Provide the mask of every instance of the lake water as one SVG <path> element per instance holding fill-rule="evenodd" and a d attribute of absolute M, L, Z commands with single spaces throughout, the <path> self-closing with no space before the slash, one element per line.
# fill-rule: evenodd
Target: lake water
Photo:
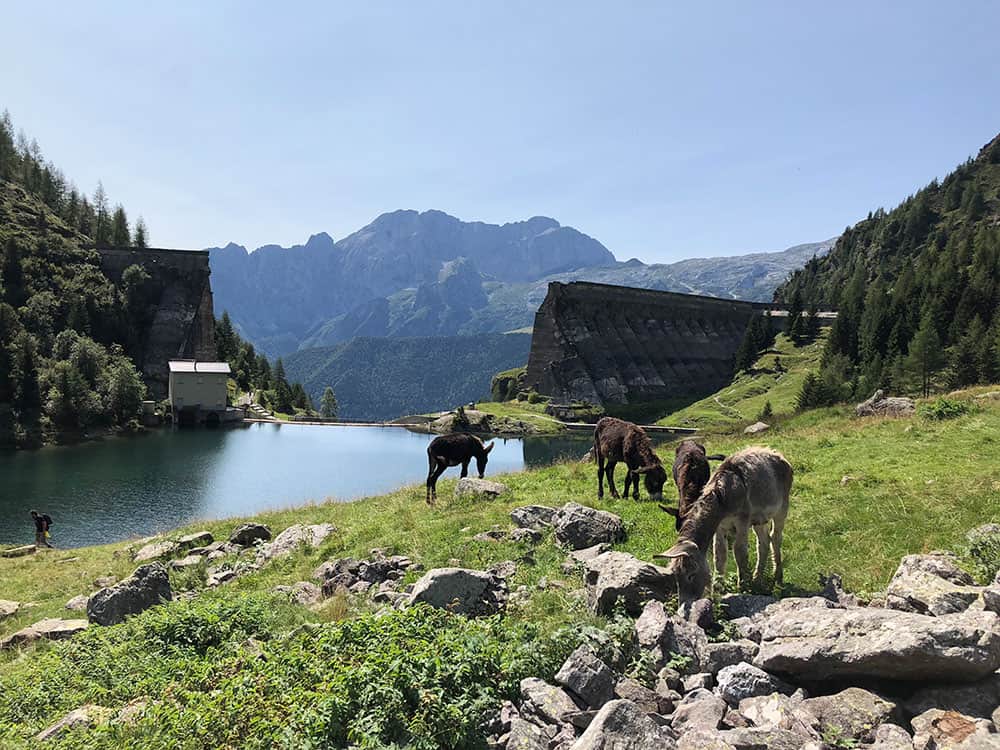
<path fill-rule="evenodd" d="M 347 500 L 384 493 L 404 485 L 424 482 L 427 471 L 426 446 L 433 437 L 397 428 L 257 424 L 229 430 L 159 430 L 134 438 L 116 438 L 79 445 L 0 454 L 0 543 L 29 543 L 33 541 L 32 508 L 53 516 L 52 541 L 58 548 L 98 544 L 164 531 L 196 520 L 250 515 L 264 509 L 282 508 L 325 499 Z M 565 457 L 578 458 L 588 450 L 591 438 L 588 433 L 568 438 L 497 439 L 489 460 L 486 476 L 548 464 Z M 459 476 L 459 469 L 449 469 L 444 478 Z"/>

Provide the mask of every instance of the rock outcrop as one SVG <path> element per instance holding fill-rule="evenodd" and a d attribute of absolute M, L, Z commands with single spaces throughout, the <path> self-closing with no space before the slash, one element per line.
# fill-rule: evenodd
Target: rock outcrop
<path fill-rule="evenodd" d="M 87 604 L 87 617 L 89 622 L 101 625 L 113 625 L 124 621 L 126 617 L 139 613 L 162 602 L 171 600 L 173 596 L 166 567 L 155 562 L 141 566 L 128 578 L 110 587 L 102 589 L 89 597 Z"/>
<path fill-rule="evenodd" d="M 455 613 L 474 617 L 494 614 L 506 607 L 507 589 L 505 581 L 487 572 L 460 568 L 439 568 L 430 570 L 414 584 L 408 600 L 409 604 L 423 603 Z"/>
<path fill-rule="evenodd" d="M 62 640 L 82 631 L 88 627 L 88 620 L 78 619 L 72 619 L 68 620 L 56 618 L 47 618 L 18 631 L 0 641 L 0 650 L 27 645 L 41 639 L 54 640 Z"/>
<path fill-rule="evenodd" d="M 886 397 L 883 390 L 879 389 L 868 399 L 856 405 L 854 414 L 859 417 L 874 416 L 905 417 L 912 416 L 915 412 L 915 406 L 913 400 L 907 397 Z"/>

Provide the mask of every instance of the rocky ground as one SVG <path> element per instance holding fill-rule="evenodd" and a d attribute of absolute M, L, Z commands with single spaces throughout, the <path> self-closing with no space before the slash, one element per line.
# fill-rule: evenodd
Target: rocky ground
<path fill-rule="evenodd" d="M 844 591 L 837 576 L 828 576 L 814 596 L 778 598 L 738 593 L 700 601 L 675 615 L 674 582 L 667 570 L 610 547 L 626 538 L 625 526 L 616 514 L 568 502 L 560 507 L 524 506 L 511 511 L 511 525 L 482 531 L 481 541 L 515 538 L 534 544 L 557 543 L 566 553 L 563 571 L 580 573 L 579 593 L 596 616 L 623 613 L 635 619 L 629 642 L 609 648 L 598 643 L 579 646 L 549 682 L 533 676 L 522 680 L 518 700 L 504 703 L 483 729 L 495 750 L 587 750 L 599 748 L 675 748 L 683 750 L 866 748 L 877 750 L 1000 748 L 1000 571 L 991 585 L 979 587 L 949 551 L 905 556 L 885 591 L 865 601 Z M 331 524 L 291 525 L 275 537 L 265 525 L 250 523 L 237 527 L 223 543 L 206 532 L 145 540 L 132 549 L 138 569 L 124 581 L 100 580 L 98 591 L 73 598 L 66 607 L 86 611 L 86 619 L 46 619 L 7 637 L 0 648 L 19 648 L 41 638 L 64 639 L 87 627 L 111 625 L 171 598 L 196 596 L 200 589 L 219 587 L 308 546 L 316 546 L 336 530 Z M 512 601 L 529 593 L 506 583 L 524 561 L 506 561 L 481 571 L 454 566 L 423 571 L 420 562 L 376 548 L 367 558 L 330 559 L 314 570 L 313 579 L 275 587 L 275 591 L 309 607 L 334 597 L 365 597 L 374 605 L 402 609 L 420 602 L 471 618 L 502 613 Z M 89 704 L 72 712 L 36 737 L 40 742 L 78 726 L 119 721 L 116 712 Z M 497 482 L 465 479 L 455 492 L 491 499 L 506 492 Z M 186 591 L 172 592 L 167 569 L 197 571 L 204 581 Z M 1000 525 L 987 525 L 969 533 L 972 549 L 1000 544 Z M 18 602 L 0 602 L 0 618 L 17 611 Z M 417 581 L 402 586 L 402 579 L 417 570 Z"/>

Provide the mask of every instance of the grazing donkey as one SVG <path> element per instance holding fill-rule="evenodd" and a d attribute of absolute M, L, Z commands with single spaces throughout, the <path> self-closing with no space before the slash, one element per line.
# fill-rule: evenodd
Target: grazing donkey
<path fill-rule="evenodd" d="M 678 507 L 674 508 L 663 505 L 659 508 L 675 517 L 675 528 L 679 532 L 690 507 L 700 495 L 711 474 L 709 460 L 724 460 L 725 456 L 720 454 L 706 455 L 706 450 L 703 445 L 692 440 L 682 440 L 675 449 L 675 458 L 672 469 L 673 478 L 678 491 Z"/>
<path fill-rule="evenodd" d="M 604 417 L 597 422 L 594 434 L 594 451 L 598 466 L 598 498 L 603 498 L 604 493 L 603 480 L 606 475 L 612 498 L 619 498 L 614 481 L 614 470 L 618 462 L 626 463 L 628 470 L 625 481 L 624 496 L 628 497 L 631 484 L 634 500 L 639 498 L 639 476 L 643 475 L 645 488 L 653 500 L 662 500 L 662 489 L 667 479 L 666 471 L 654 451 L 649 438 L 643 429 L 632 423 L 612 417 Z"/>
<path fill-rule="evenodd" d="M 429 466 L 429 473 L 426 481 L 427 493 L 426 500 L 428 504 L 433 505 L 436 498 L 436 483 L 439 476 L 449 467 L 461 465 L 461 477 L 468 477 L 468 466 L 473 457 L 476 459 L 478 475 L 481 479 L 484 475 L 489 454 L 493 447 L 493 442 L 484 445 L 481 439 L 468 433 L 454 433 L 436 437 L 429 445 L 427 451 Z"/>
<path fill-rule="evenodd" d="M 709 544 L 714 540 L 715 568 L 720 577 L 725 574 L 728 538 L 732 538 L 740 583 L 749 578 L 748 540 L 749 528 L 753 527 L 757 540 L 757 560 L 753 575 L 754 581 L 763 578 L 769 547 L 774 557 L 774 581 L 779 585 L 783 579 L 781 552 L 782 535 L 788 511 L 793 472 L 791 466 L 781 454 L 768 448 L 750 447 L 733 454 L 720 465 L 686 515 L 676 543 L 668 550 L 654 557 L 670 559 L 669 569 L 677 581 L 680 603 L 685 604 L 701 598 L 711 579 L 707 559 Z"/>

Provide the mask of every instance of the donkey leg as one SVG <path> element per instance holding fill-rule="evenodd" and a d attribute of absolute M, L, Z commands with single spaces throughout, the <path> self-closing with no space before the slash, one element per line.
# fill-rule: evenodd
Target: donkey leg
<path fill-rule="evenodd" d="M 603 483 L 605 470 L 605 461 L 603 456 L 598 452 L 596 456 L 598 467 L 598 499 L 602 499 L 604 495 L 604 487 Z"/>
<path fill-rule="evenodd" d="M 461 474 L 460 475 L 462 479 L 468 476 L 468 467 L 471 459 L 467 459 L 462 462 Z"/>
<path fill-rule="evenodd" d="M 756 562 L 753 575 L 753 581 L 759 581 L 763 580 L 765 574 L 769 551 L 768 547 L 770 535 L 769 523 L 761 524 L 753 527 L 757 542 L 756 545 Z"/>
<path fill-rule="evenodd" d="M 749 565 L 748 545 L 749 529 L 746 525 L 736 529 L 734 544 L 734 555 L 738 571 L 738 582 L 741 588 L 748 581 L 750 572 Z"/>
<path fill-rule="evenodd" d="M 717 531 L 714 537 L 713 546 L 715 573 L 718 578 L 724 579 L 727 565 L 728 547 L 728 543 L 725 533 L 721 531 Z"/>
<path fill-rule="evenodd" d="M 774 518 L 773 527 L 770 537 L 771 549 L 774 560 L 774 580 L 776 585 L 781 585 L 783 582 L 783 565 L 782 561 L 781 548 L 785 518 Z"/>
<path fill-rule="evenodd" d="M 438 479 L 445 470 L 447 468 L 445 462 L 439 461 L 433 471 L 429 482 L 431 494 L 430 503 L 433 505 L 436 498 L 436 483 Z"/>
<path fill-rule="evenodd" d="M 606 477 L 608 481 L 611 497 L 615 499 L 619 499 L 619 495 L 615 485 L 614 476 L 614 471 L 617 463 L 613 461 L 608 461 L 605 471 Z"/>

